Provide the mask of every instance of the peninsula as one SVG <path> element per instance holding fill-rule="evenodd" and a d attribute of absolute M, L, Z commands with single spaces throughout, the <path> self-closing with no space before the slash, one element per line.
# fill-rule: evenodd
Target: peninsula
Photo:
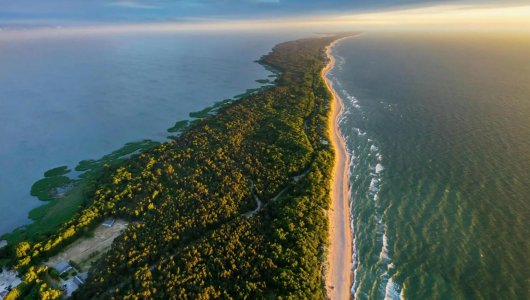
<path fill-rule="evenodd" d="M 292 41 L 276 45 L 271 52 L 260 59 L 260 63 L 279 72 L 274 85 L 248 93 L 234 101 L 223 103 L 211 114 L 202 114 L 194 121 L 179 128 L 180 134 L 168 142 L 152 146 L 127 158 L 92 169 L 76 186 L 85 186 L 83 192 L 89 201 L 65 223 L 57 228 L 10 245 L 9 254 L 2 261 L 23 275 L 24 281 L 9 293 L 8 299 L 36 298 L 55 299 L 62 296 L 61 286 L 72 277 L 79 282 L 79 289 L 71 294 L 72 299 L 103 298 L 320 298 L 347 299 L 351 278 L 351 239 L 347 190 L 347 154 L 336 122 L 342 106 L 332 92 L 324 74 L 333 66 L 333 59 L 326 51 L 331 43 L 352 34 L 340 34 Z M 87 244 L 98 250 L 82 261 L 75 261 Z M 112 227 L 115 219 L 124 224 L 119 236 L 100 227 Z M 58 258 L 62 260 L 60 275 L 52 267 Z M 99 240 L 113 245 L 100 247 L 92 244 Z M 88 185 L 82 185 L 85 177 L 93 181 Z M 77 269 L 87 270 L 80 278 Z"/>

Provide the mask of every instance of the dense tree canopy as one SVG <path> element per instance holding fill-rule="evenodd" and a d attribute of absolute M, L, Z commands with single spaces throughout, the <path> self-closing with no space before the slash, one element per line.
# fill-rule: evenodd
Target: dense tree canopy
<path fill-rule="evenodd" d="M 331 36 L 289 42 L 277 45 L 272 52 L 262 58 L 261 63 L 281 71 L 275 86 L 252 94 L 219 109 L 216 114 L 192 123 L 179 137 L 132 157 L 119 165 L 102 170 L 98 183 L 90 195 L 91 203 L 51 237 L 36 243 L 21 242 L 16 250 L 19 270 L 32 275 L 15 291 L 20 298 L 35 294 L 43 298 L 55 295 L 38 276 L 47 270 L 35 269 L 40 263 L 109 215 L 122 217 L 131 221 L 130 226 L 114 243 L 111 249 L 90 272 L 88 282 L 72 297 L 77 299 L 98 298 L 158 298 L 162 299 L 251 298 L 325 298 L 323 271 L 328 232 L 326 212 L 329 206 L 329 184 L 334 152 L 325 141 L 329 139 L 327 124 L 330 116 L 330 95 L 321 76 L 321 71 L 326 63 L 324 47 L 338 37 Z"/>

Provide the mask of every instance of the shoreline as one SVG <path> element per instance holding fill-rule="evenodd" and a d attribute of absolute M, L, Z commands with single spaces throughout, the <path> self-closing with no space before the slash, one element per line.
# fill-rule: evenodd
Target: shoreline
<path fill-rule="evenodd" d="M 34 291 L 54 295 L 62 293 L 46 275 L 41 263 L 75 243 L 102 220 L 116 215 L 131 220 L 140 220 L 143 226 L 131 226 L 125 234 L 92 272 L 103 275 L 97 281 L 89 279 L 77 293 L 91 299 L 114 289 L 117 297 L 128 295 L 146 295 L 132 287 L 121 289 L 122 283 L 133 279 L 134 273 L 126 274 L 122 268 L 133 260 L 132 268 L 143 269 L 146 263 L 157 268 L 159 276 L 188 276 L 195 281 L 180 286 L 180 294 L 198 297 L 197 287 L 205 288 L 209 281 L 222 280 L 218 291 L 232 297 L 268 296 L 265 290 L 291 282 L 299 283 L 289 289 L 278 290 L 278 297 L 324 298 L 322 248 L 314 245 L 327 243 L 328 236 L 321 234 L 329 229 L 328 214 L 318 209 L 329 206 L 329 196 L 320 192 L 329 189 L 333 178 L 320 175 L 335 169 L 333 148 L 323 141 L 330 130 L 331 105 L 336 110 L 330 95 L 323 90 L 325 82 L 315 83 L 313 77 L 321 76 L 327 61 L 322 50 L 345 34 L 317 38 L 296 40 L 278 44 L 260 61 L 283 70 L 280 84 L 252 95 L 248 94 L 187 129 L 173 141 L 138 155 L 127 156 L 127 162 L 110 168 L 98 169 L 94 161 L 84 161 L 79 169 L 101 171 L 101 180 L 88 187 L 87 193 L 91 198 L 89 204 L 51 235 L 42 235 L 17 246 L 17 257 L 9 256 L 7 261 L 21 270 L 24 280 L 9 296 L 27 297 Z M 292 184 L 292 179 L 278 178 L 278 172 L 286 174 L 294 168 L 304 172 L 293 179 L 304 177 L 304 183 L 292 189 L 295 201 L 280 201 L 277 208 L 283 212 L 249 222 L 239 222 L 240 210 L 255 193 L 246 178 L 260 182 L 259 193 L 272 185 Z M 165 263 L 177 252 L 189 251 L 201 261 L 201 268 L 214 266 L 211 249 L 228 248 L 233 250 L 215 254 L 214 259 L 233 262 L 224 269 L 197 273 L 196 269 L 175 269 L 174 265 Z M 282 135 L 301 142 L 296 148 L 276 143 Z M 255 252 L 271 254 L 265 257 L 271 263 L 255 265 Z M 273 268 L 287 260 L 292 262 L 278 278 Z M 158 298 L 173 291 L 173 284 L 160 286 Z M 140 282 L 145 286 L 159 287 L 151 277 L 145 275 Z M 169 252 L 167 242 L 182 239 L 191 243 L 175 243 Z M 256 282 L 256 288 L 240 290 L 240 285 Z M 212 176 L 208 169 L 222 172 L 229 176 Z M 48 170 L 47 175 L 65 172 L 64 168 Z M 276 144 L 274 151 L 254 145 Z M 347 273 L 343 280 L 345 294 L 349 288 Z M 254 275 L 250 278 L 234 277 L 242 272 Z M 305 171 L 306 161 L 317 166 Z M 292 91 L 293 95 L 286 102 L 285 91 Z M 254 105 L 261 98 L 268 106 Z M 271 224 L 278 230 L 268 235 Z M 231 201 L 214 201 L 220 197 L 226 197 Z M 344 244 L 334 248 L 346 250 L 348 246 Z M 201 219 L 213 225 L 207 229 Z M 267 164 L 275 165 L 277 169 L 271 171 Z M 157 299 L 155 288 L 149 294 Z M 277 118 L 283 113 L 290 113 L 284 118 Z M 237 153 L 237 159 L 226 153 Z M 112 261 L 116 266 L 108 264 L 103 261 Z M 197 202 L 197 194 L 204 200 Z M 242 166 L 239 161 L 250 162 Z M 198 223 L 190 220 L 197 217 Z"/>
<path fill-rule="evenodd" d="M 333 84 L 326 76 L 328 72 L 334 68 L 335 64 L 335 59 L 331 54 L 331 48 L 338 42 L 346 38 L 342 38 L 334 41 L 326 47 L 326 54 L 329 60 L 328 63 L 321 73 L 326 85 L 332 96 L 331 106 L 332 114 L 329 120 L 329 130 L 332 144 L 334 148 L 335 158 L 331 183 L 331 207 L 328 212 L 329 226 L 329 249 L 327 261 L 326 288 L 329 299 L 351 299 L 350 289 L 353 282 L 353 275 L 352 268 L 353 264 L 352 255 L 353 248 L 350 224 L 349 189 L 349 182 L 348 169 L 349 155 L 347 151 L 344 139 L 338 126 L 338 120 L 343 110 L 343 103 L 333 88 Z"/>

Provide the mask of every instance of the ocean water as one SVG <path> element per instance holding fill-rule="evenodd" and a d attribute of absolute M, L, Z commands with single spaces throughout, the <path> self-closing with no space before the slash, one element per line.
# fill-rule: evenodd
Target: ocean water
<path fill-rule="evenodd" d="M 286 33 L 279 34 L 240 32 L 229 32 L 204 33 L 178 33 L 102 35 L 90 35 L 76 38 L 70 37 L 40 38 L 11 40 L 0 38 L 0 235 L 30 221 L 26 216 L 31 209 L 44 203 L 29 195 L 31 185 L 41 178 L 46 170 L 63 165 L 73 168 L 80 160 L 100 158 L 127 143 L 144 139 L 163 140 L 170 134 L 165 131 L 179 120 L 188 119 L 188 114 L 261 85 L 254 80 L 267 78 L 271 73 L 255 62 L 277 43 L 293 38 Z"/>
<path fill-rule="evenodd" d="M 359 299 L 530 299 L 530 36 L 455 33 L 451 34 L 367 34 L 342 41 L 332 50 L 338 64 L 329 75 L 346 106 L 340 124 L 352 157 L 350 166 L 352 221 L 354 236 L 355 281 L 351 293 Z"/>

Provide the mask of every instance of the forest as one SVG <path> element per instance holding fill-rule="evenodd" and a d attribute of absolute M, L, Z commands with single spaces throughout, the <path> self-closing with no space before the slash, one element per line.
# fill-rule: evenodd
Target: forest
<path fill-rule="evenodd" d="M 50 271 L 42 263 L 110 216 L 128 220 L 130 225 L 90 271 L 87 282 L 72 295 L 72 299 L 196 299 L 227 298 L 258 299 L 327 298 L 324 280 L 328 230 L 327 210 L 330 204 L 330 180 L 334 158 L 328 130 L 331 95 L 321 77 L 321 71 L 327 63 L 325 47 L 342 35 L 333 35 L 287 42 L 275 46 L 271 52 L 260 59 L 261 64 L 280 71 L 274 86 L 246 95 L 238 100 L 219 107 L 215 114 L 207 115 L 191 123 L 174 140 L 154 146 L 115 165 L 109 165 L 97 170 L 97 180 L 87 192 L 88 203 L 57 231 L 36 240 L 24 241 L 13 247 L 10 254 L 18 271 L 24 275 L 24 282 L 10 293 L 6 299 L 56 299 L 62 297 L 61 291 L 47 280 Z"/>

